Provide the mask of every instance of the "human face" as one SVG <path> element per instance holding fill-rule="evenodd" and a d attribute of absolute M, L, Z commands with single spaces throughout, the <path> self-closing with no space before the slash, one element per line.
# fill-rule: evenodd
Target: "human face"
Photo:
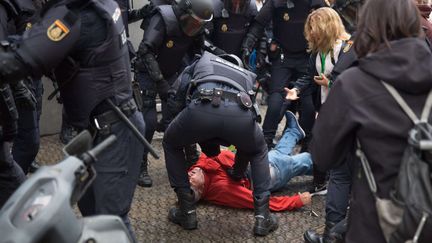
<path fill-rule="evenodd" d="M 202 193 L 204 186 L 205 179 L 204 178 L 204 173 L 202 169 L 198 167 L 196 167 L 194 168 L 188 172 L 189 180 L 191 187 L 193 187 Z"/>

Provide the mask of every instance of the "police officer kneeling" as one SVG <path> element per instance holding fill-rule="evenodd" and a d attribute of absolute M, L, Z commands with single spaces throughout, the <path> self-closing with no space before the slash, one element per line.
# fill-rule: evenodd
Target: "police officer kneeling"
<path fill-rule="evenodd" d="M 254 199 L 255 217 L 254 234 L 263 236 L 278 228 L 278 219 L 269 212 L 269 186 L 270 178 L 267 153 L 267 147 L 261 130 L 257 122 L 257 107 L 252 100 L 253 96 L 252 86 L 255 79 L 254 74 L 221 58 L 209 53 L 205 52 L 201 58 L 185 69 L 174 84 L 175 90 L 169 101 L 169 107 L 173 114 L 180 112 L 167 129 L 163 141 L 163 146 L 170 183 L 178 197 L 179 207 L 171 209 L 169 213 L 169 220 L 180 225 L 185 229 L 197 229 L 197 223 L 194 200 L 194 193 L 190 187 L 183 149 L 188 144 L 199 143 L 203 152 L 210 157 L 220 154 L 220 145 L 235 145 L 237 149 L 234 167 L 232 171 L 232 177 L 240 179 L 250 161 L 254 186 Z"/>

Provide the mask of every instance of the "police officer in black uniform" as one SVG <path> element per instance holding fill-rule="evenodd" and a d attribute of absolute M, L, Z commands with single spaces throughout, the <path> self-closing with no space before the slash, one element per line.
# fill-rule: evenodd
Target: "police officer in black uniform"
<path fill-rule="evenodd" d="M 349 196 L 351 191 L 352 179 L 354 172 L 354 165 L 357 161 L 357 157 L 347 157 L 345 162 L 338 167 L 330 170 L 329 176 L 328 191 L 326 197 L 326 217 L 324 233 L 322 235 L 313 230 L 307 230 L 304 234 L 305 242 L 310 243 L 337 242 L 342 242 L 347 229 L 347 225 L 346 216 L 349 203 Z M 354 38 L 357 19 L 357 13 L 365 0 L 337 0 L 334 4 L 333 8 L 338 12 L 346 28 L 352 35 L 352 39 Z M 351 67 L 357 65 L 357 56 L 353 48 L 350 48 L 353 43 L 351 39 L 343 50 L 329 78 L 331 84 L 342 72 Z"/>
<path fill-rule="evenodd" d="M 214 8 L 214 18 L 210 26 L 208 26 L 210 33 L 208 38 L 212 44 L 221 49 L 227 53 L 237 55 L 235 56 L 241 57 L 241 47 L 243 40 L 246 36 L 250 24 L 257 14 L 257 8 L 254 0 L 213 0 Z"/>
<path fill-rule="evenodd" d="M 255 21 L 251 27 L 243 44 L 243 58 L 245 61 L 258 40 L 262 35 L 265 26 L 272 21 L 273 25 L 273 39 L 271 47 L 268 54 L 272 63 L 271 72 L 271 80 L 269 84 L 269 90 L 268 107 L 263 126 L 263 132 L 267 143 L 270 148 L 274 147 L 273 140 L 275 136 L 278 124 L 282 118 L 283 112 L 281 112 L 284 101 L 284 87 L 288 86 L 289 82 L 307 74 L 309 55 L 307 52 L 307 42 L 304 36 L 304 25 L 308 15 L 314 8 L 326 6 L 325 1 L 315 0 L 267 0 L 255 19 Z M 301 104 L 300 115 L 300 123 L 308 136 L 310 133 L 315 117 L 315 112 L 311 96 L 312 90 L 307 90 L 301 94 L 300 99 Z"/>
<path fill-rule="evenodd" d="M 146 125 L 146 138 L 149 142 L 152 140 L 155 130 L 164 131 L 168 124 L 166 105 L 167 93 L 170 86 L 184 67 L 184 60 L 195 54 L 200 53 L 203 45 L 204 29 L 204 25 L 212 19 L 213 15 L 213 5 L 211 0 L 180 0 L 170 5 L 161 5 L 156 7 L 156 11 L 145 28 L 144 36 L 137 53 L 137 60 L 135 66 L 136 72 L 136 80 L 139 81 L 142 91 L 143 106 L 142 111 Z M 162 119 L 158 124 L 156 109 L 156 95 L 159 95 L 162 105 Z M 142 174 L 139 183 L 145 187 L 145 170 Z M 147 153 L 145 153 L 142 168 L 147 168 Z"/>
<path fill-rule="evenodd" d="M 9 84 L 3 83 L 0 86 L 0 209 L 10 196 L 20 185 L 25 179 L 25 175 L 22 169 L 14 160 L 11 153 L 12 147 L 12 143 L 18 132 L 18 111 L 15 103 L 15 99 L 20 105 L 26 104 L 34 107 L 34 100 L 28 98 L 32 96 L 26 86 L 21 83 L 19 85 L 15 84 L 12 90 Z M 32 6 L 25 4 L 30 2 L 22 2 L 18 1 L 0 0 L 0 40 L 2 40 L 0 52 L 5 48 L 11 48 L 8 42 L 6 42 L 7 36 L 16 32 L 17 27 L 22 26 L 31 14 L 28 11 Z M 15 94 L 12 93 L 14 88 Z M 30 6 L 30 8 L 25 7 Z"/>
<path fill-rule="evenodd" d="M 111 104 L 117 106 L 128 119 L 143 133 L 145 128 L 141 114 L 137 112 L 135 103 L 132 99 L 130 69 L 125 30 L 118 5 L 112 0 L 54 0 L 48 2 L 41 14 L 41 21 L 37 23 L 29 30 L 24 33 L 22 42 L 18 48 L 5 52 L 0 53 L 0 82 L 14 82 L 29 74 L 37 75 L 46 74 L 55 77 L 59 85 L 65 109 L 72 124 L 81 129 L 92 128 L 95 132 L 95 143 L 98 143 L 110 134 L 115 134 L 117 139 L 112 148 L 100 156 L 94 166 L 98 174 L 95 180 L 89 189 L 79 202 L 79 207 L 83 215 L 110 214 L 117 215 L 121 217 L 132 233 L 128 216 L 138 176 L 140 160 L 142 156 L 142 146 L 132 132 L 113 110 Z"/>
<path fill-rule="evenodd" d="M 35 159 L 39 149 L 40 142 L 39 123 L 42 107 L 42 97 L 43 89 L 40 77 L 33 78 L 27 76 L 24 80 L 12 86 L 12 88 L 19 114 L 18 123 L 18 132 L 13 142 L 12 153 L 14 159 L 21 167 L 25 173 L 34 172 L 39 166 Z M 12 46 L 19 45 L 20 39 L 19 35 L 23 33 L 26 29 L 31 28 L 32 23 L 36 22 L 37 18 L 37 12 L 41 5 L 37 6 L 38 1 L 26 0 L 15 0 L 10 2 L 18 10 L 16 16 L 9 21 L 8 39 L 12 44 Z"/>
<path fill-rule="evenodd" d="M 190 187 L 182 146 L 193 143 L 199 143 L 203 152 L 210 157 L 217 156 L 220 152 L 220 145 L 235 145 L 237 149 L 234 168 L 230 173 L 233 178 L 239 179 L 250 161 L 254 186 L 254 194 L 255 219 L 254 234 L 259 235 L 267 235 L 278 227 L 277 218 L 269 213 L 269 175 L 267 149 L 261 130 L 257 122 L 257 109 L 252 100 L 254 94 L 252 90 L 256 75 L 206 51 L 199 60 L 185 69 L 174 85 L 177 89 L 175 96 L 170 96 L 170 111 L 174 113 L 180 112 L 166 130 L 163 142 L 167 169 L 170 183 L 177 195 L 180 208 L 172 208 L 169 212 L 169 220 L 180 225 L 185 229 L 197 229 L 197 223 L 194 200 L 194 194 Z"/>

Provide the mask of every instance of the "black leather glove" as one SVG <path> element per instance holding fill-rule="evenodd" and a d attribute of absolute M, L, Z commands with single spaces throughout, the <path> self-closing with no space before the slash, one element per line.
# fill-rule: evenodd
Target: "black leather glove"
<path fill-rule="evenodd" d="M 19 82 L 13 85 L 12 86 L 14 99 L 17 107 L 21 109 L 30 110 L 36 110 L 37 105 L 37 101 L 32 91 L 25 85 L 23 81 L 19 81 Z"/>
<path fill-rule="evenodd" d="M 243 173 L 236 172 L 233 168 L 228 168 L 227 167 L 226 172 L 231 179 L 235 181 L 239 181 L 243 179 L 246 179 L 247 177 L 246 173 L 243 172 Z"/>
<path fill-rule="evenodd" d="M 133 68 L 135 72 L 139 71 L 140 72 L 145 72 L 146 70 L 146 66 L 142 58 L 136 57 L 137 58 L 133 59 L 132 66 L 133 64 Z"/>

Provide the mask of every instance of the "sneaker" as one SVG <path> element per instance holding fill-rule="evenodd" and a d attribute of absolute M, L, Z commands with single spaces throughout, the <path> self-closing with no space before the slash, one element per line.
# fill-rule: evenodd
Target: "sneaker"
<path fill-rule="evenodd" d="M 300 139 L 304 138 L 306 136 L 305 132 L 302 128 L 298 122 L 296 115 L 290 111 L 286 111 L 285 115 L 287 122 L 287 127 L 297 129 L 300 133 Z"/>
<path fill-rule="evenodd" d="M 325 183 L 323 184 L 314 184 L 306 191 L 309 191 L 310 192 L 312 196 L 322 195 L 326 195 L 327 193 L 327 184 Z"/>

